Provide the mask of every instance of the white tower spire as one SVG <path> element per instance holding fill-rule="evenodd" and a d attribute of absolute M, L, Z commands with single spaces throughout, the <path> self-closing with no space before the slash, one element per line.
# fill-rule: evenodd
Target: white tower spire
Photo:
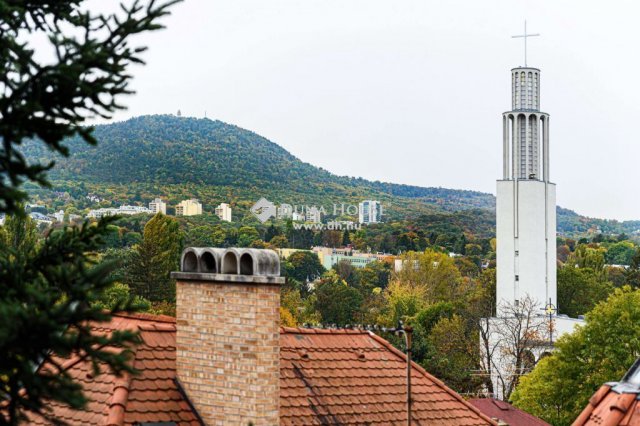
<path fill-rule="evenodd" d="M 519 67 L 511 70 L 512 110 L 503 114 L 503 178 L 497 182 L 497 304 L 514 304 L 528 296 L 543 306 L 550 301 L 556 306 L 556 222 L 555 185 L 549 181 L 549 114 L 540 111 L 540 70 L 532 67 Z"/>

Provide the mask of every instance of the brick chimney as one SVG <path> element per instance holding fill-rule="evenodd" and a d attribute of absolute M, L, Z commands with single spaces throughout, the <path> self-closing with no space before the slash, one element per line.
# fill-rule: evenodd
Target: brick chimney
<path fill-rule="evenodd" d="M 206 425 L 279 425 L 279 322 L 280 286 L 285 281 L 280 275 L 279 257 L 272 250 L 244 249 L 186 248 L 183 253 L 180 272 L 171 273 L 176 280 L 177 306 L 176 364 L 178 381 Z"/>

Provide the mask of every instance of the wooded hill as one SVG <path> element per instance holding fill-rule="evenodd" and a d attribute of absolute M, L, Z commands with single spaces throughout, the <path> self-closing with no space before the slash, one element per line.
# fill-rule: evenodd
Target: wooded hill
<path fill-rule="evenodd" d="M 277 204 L 324 205 L 330 211 L 334 203 L 357 203 L 365 199 L 379 199 L 386 207 L 387 220 L 412 220 L 424 215 L 452 216 L 454 222 L 464 219 L 468 232 L 487 235 L 493 233 L 492 225 L 487 229 L 486 223 L 495 207 L 494 195 L 473 191 L 403 185 L 336 175 L 300 160 L 278 145 L 255 133 L 217 120 L 178 117 L 170 115 L 139 116 L 123 122 L 96 126 L 94 135 L 99 142 L 97 146 L 90 146 L 77 139 L 70 139 L 67 143 L 72 154 L 69 158 L 55 157 L 56 165 L 49 175 L 56 191 L 67 192 L 80 203 L 79 208 L 91 207 L 83 198 L 88 193 L 95 194 L 113 204 L 146 202 L 158 196 L 167 197 L 171 205 L 190 197 L 200 198 L 208 212 L 221 202 L 232 202 L 235 217 L 245 216 L 249 207 L 262 195 Z M 607 233 L 630 232 L 640 227 L 640 222 L 623 223 L 585 218 L 565 209 L 559 209 L 559 231 L 574 236 L 598 228 Z M 51 154 L 42 144 L 32 143 L 25 146 L 23 151 L 32 161 L 45 162 L 51 160 Z M 37 199 L 50 198 L 45 191 L 31 189 Z M 473 209 L 482 219 L 477 224 L 481 229 L 474 229 L 473 213 Z"/>

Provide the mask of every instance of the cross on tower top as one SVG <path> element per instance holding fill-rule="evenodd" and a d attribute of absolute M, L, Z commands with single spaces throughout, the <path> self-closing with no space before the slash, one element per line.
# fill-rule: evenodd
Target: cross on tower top
<path fill-rule="evenodd" d="M 541 35 L 537 33 L 535 34 L 528 34 L 527 31 L 527 23 L 525 19 L 524 26 L 524 34 L 511 36 L 513 37 L 511 38 L 523 38 L 524 40 L 524 62 L 525 68 L 527 65 L 527 38 L 530 37 L 540 36 Z"/>

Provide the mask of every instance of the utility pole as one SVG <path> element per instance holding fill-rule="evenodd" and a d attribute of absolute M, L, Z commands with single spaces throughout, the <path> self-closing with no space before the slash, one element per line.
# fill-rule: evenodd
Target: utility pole
<path fill-rule="evenodd" d="M 412 408 L 411 385 L 411 365 L 412 343 L 412 336 L 413 328 L 410 326 L 405 326 L 400 319 L 396 328 L 382 328 L 383 331 L 390 332 L 399 335 L 403 335 L 405 341 L 406 351 L 406 380 L 407 394 L 406 398 L 407 416 L 407 426 L 412 426 Z"/>

